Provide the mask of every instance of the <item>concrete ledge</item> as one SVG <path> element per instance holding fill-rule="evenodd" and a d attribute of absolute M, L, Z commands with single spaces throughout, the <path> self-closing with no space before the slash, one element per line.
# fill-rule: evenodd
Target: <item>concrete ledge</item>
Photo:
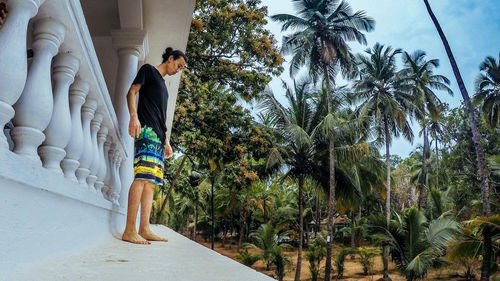
<path fill-rule="evenodd" d="M 139 280 L 150 281 L 156 280 L 171 281 L 269 281 L 273 279 L 188 239 L 164 226 L 158 225 L 153 225 L 152 230 L 161 235 L 168 238 L 170 242 L 154 242 L 150 245 L 136 245 L 116 239 L 109 239 L 99 246 L 69 256 L 56 258 L 27 267 L 14 273 L 9 280 L 16 280 L 61 281 L 66 280 L 135 281 Z"/>

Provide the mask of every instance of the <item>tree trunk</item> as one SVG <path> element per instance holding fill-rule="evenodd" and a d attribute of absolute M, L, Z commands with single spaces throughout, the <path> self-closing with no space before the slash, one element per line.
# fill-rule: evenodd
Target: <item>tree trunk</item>
<path fill-rule="evenodd" d="M 194 220 L 193 235 L 192 240 L 195 241 L 196 241 L 197 228 L 198 212 L 198 205 L 195 205 L 194 216 Z"/>
<path fill-rule="evenodd" d="M 244 234 L 244 229 L 246 213 L 245 214 L 246 210 L 244 206 L 243 205 L 243 209 L 240 212 L 240 227 L 239 234 L 238 249 L 238 253 L 240 250 L 242 245 Z M 247 194 L 244 202 L 247 202 L 248 198 L 248 196 Z"/>
<path fill-rule="evenodd" d="M 213 251 L 214 247 L 215 230 L 214 211 L 214 192 L 215 176 L 212 176 L 211 193 L 211 220 L 212 224 L 211 229 L 211 248 Z"/>
<path fill-rule="evenodd" d="M 455 60 L 447 39 L 440 25 L 429 4 L 428 0 L 424 0 L 425 6 L 438 32 L 448 56 L 461 93 L 464 100 L 465 107 L 470 121 L 478 164 L 479 171 L 479 175 L 481 179 L 481 188 L 483 208 L 483 212 L 487 217 L 491 216 L 491 211 L 489 197 L 490 190 L 489 189 L 488 177 L 489 173 L 484 162 L 484 154 L 476 121 L 472 104 L 468 93 Z M 486 257 L 491 253 L 491 236 L 486 232 L 484 232 L 484 255 L 481 273 L 481 281 L 489 281 L 489 273 L 488 269 L 490 260 Z"/>
<path fill-rule="evenodd" d="M 354 227 L 355 229 L 354 223 L 355 217 L 354 219 L 354 214 L 351 210 L 350 214 L 352 219 L 351 224 L 351 235 L 350 240 L 351 238 L 350 245 L 353 250 L 355 247 L 355 236 Z M 350 256 L 351 260 L 354 260 L 355 258 L 354 251 Z"/>
<path fill-rule="evenodd" d="M 387 173 L 386 184 L 386 219 L 387 227 L 389 227 L 391 214 L 390 203 L 391 197 L 391 169 L 390 152 L 389 147 L 390 149 L 390 138 L 387 118 L 385 115 L 384 118 L 385 142 L 386 148 L 386 169 Z M 385 246 L 383 258 L 383 276 L 384 280 L 389 280 L 388 267 L 389 250 L 389 246 Z"/>
<path fill-rule="evenodd" d="M 320 212 L 319 208 L 320 208 L 319 200 L 319 196 L 317 196 L 316 199 L 316 215 L 314 236 L 315 240 L 317 238 L 317 234 L 320 230 L 321 219 L 320 216 Z"/>
<path fill-rule="evenodd" d="M 438 146 L 438 142 L 437 133 L 436 136 L 435 144 L 436 162 L 436 187 L 439 191 L 439 161 Z"/>
<path fill-rule="evenodd" d="M 168 202 L 170 195 L 177 180 L 184 167 L 184 164 L 187 158 L 187 155 L 184 155 L 180 165 L 176 173 L 176 175 L 171 183 L 170 187 L 160 209 L 160 216 L 162 212 L 163 212 L 167 202 Z"/>
<path fill-rule="evenodd" d="M 294 281 L 300 281 L 301 271 L 302 254 L 303 242 L 303 190 L 305 181 L 304 180 L 303 176 L 300 176 L 299 181 L 299 242 L 298 240 L 299 248 L 297 258 L 296 271 Z"/>
<path fill-rule="evenodd" d="M 428 141 L 427 130 L 426 125 L 424 119 L 423 129 L 423 139 L 424 145 L 423 143 L 422 160 L 422 175 L 423 175 L 419 181 L 419 186 L 418 209 L 421 211 L 425 203 L 427 195 L 426 189 L 427 170 L 427 162 L 426 162 L 428 150 Z M 425 108 L 424 110 L 424 118 L 425 120 Z"/>
<path fill-rule="evenodd" d="M 327 229 L 328 233 L 327 238 L 326 253 L 325 276 L 324 281 L 331 281 L 332 261 L 332 251 L 333 229 L 332 225 L 333 223 L 333 216 L 335 205 L 335 161 L 334 140 L 332 134 L 334 132 L 329 132 L 329 191 L 328 210 Z M 331 91 L 330 78 L 328 73 L 326 64 L 324 64 L 323 67 L 327 92 L 327 103 L 328 113 L 332 113 L 331 102 Z"/>

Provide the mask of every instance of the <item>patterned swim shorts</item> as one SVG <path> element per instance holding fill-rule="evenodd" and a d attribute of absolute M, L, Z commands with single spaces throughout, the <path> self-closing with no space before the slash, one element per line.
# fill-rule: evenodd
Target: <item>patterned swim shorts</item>
<path fill-rule="evenodd" d="M 157 135 L 151 127 L 144 126 L 141 130 L 139 137 L 135 139 L 134 169 L 134 179 L 145 180 L 153 182 L 157 185 L 163 185 L 164 161 L 164 148 L 160 140 Z"/>

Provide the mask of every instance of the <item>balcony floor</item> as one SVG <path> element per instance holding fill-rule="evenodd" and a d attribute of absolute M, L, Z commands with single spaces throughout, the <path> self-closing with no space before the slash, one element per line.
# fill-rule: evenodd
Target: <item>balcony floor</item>
<path fill-rule="evenodd" d="M 135 245 L 112 238 L 99 246 L 79 252 L 69 256 L 63 256 L 32 265 L 17 272 L 9 280 L 65 281 L 70 280 L 129 281 L 154 281 L 158 280 L 169 281 L 269 281 L 273 279 L 192 241 L 168 228 L 160 225 L 152 225 L 152 231 L 168 238 L 170 242 L 154 242 L 150 245 Z"/>

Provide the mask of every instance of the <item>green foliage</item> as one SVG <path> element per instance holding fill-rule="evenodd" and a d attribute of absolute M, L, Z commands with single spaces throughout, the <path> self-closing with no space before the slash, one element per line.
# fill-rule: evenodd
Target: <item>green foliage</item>
<path fill-rule="evenodd" d="M 267 270 L 269 270 L 277 251 L 283 247 L 287 247 L 287 244 L 281 244 L 282 237 L 288 235 L 288 232 L 282 232 L 270 224 L 262 224 L 257 231 L 250 234 L 250 237 L 253 241 L 253 243 L 245 243 L 243 247 L 251 248 L 249 247 L 258 249 L 262 252 L 261 257 L 265 260 L 266 264 Z"/>
<path fill-rule="evenodd" d="M 283 254 L 282 249 L 281 247 L 277 247 L 273 249 L 272 254 L 272 263 L 276 266 L 275 270 L 276 276 L 277 276 L 279 281 L 282 281 L 284 277 L 286 268 L 287 265 L 291 264 L 291 259 L 285 255 Z"/>
<path fill-rule="evenodd" d="M 244 250 L 237 255 L 237 259 L 239 260 L 245 265 L 249 267 L 250 267 L 256 262 L 262 258 L 260 255 L 254 255 L 250 253 L 246 250 Z"/>
<path fill-rule="evenodd" d="M 483 115 L 483 117 L 491 128 L 495 128 L 500 122 L 500 53 L 499 56 L 499 61 L 496 61 L 494 57 L 490 56 L 486 57 L 480 66 L 480 73 L 475 82 L 476 92 L 474 98 L 475 104 L 480 104 Z"/>
<path fill-rule="evenodd" d="M 458 223 L 450 218 L 439 218 L 434 220 L 428 221 L 422 212 L 414 206 L 395 215 L 396 219 L 391 221 L 388 227 L 383 218 L 372 217 L 371 222 L 371 229 L 375 237 L 390 247 L 393 260 L 407 280 L 418 280 L 424 278 L 432 265 L 439 262 L 446 250 L 447 243 L 455 240 L 458 234 L 460 227 Z"/>
<path fill-rule="evenodd" d="M 357 251 L 358 256 L 359 254 L 360 260 L 361 265 L 362 263 L 363 271 L 364 275 L 368 275 L 372 273 L 373 267 L 373 258 L 377 255 L 381 254 L 381 253 L 380 249 L 370 248 L 358 248 Z"/>
<path fill-rule="evenodd" d="M 321 260 L 325 257 L 326 253 L 326 248 L 324 244 L 324 242 L 319 239 L 314 239 L 308 246 L 308 250 L 305 255 L 305 256 L 309 263 L 309 267 L 312 277 L 312 281 L 316 281 L 318 278 L 321 268 L 320 269 L 320 264 Z"/>
<path fill-rule="evenodd" d="M 355 254 L 356 253 L 356 249 L 348 248 L 344 248 L 336 255 L 335 259 L 337 271 L 337 278 L 339 279 L 343 278 L 344 266 L 344 262 L 347 256 L 351 254 Z"/>
<path fill-rule="evenodd" d="M 194 75 L 203 83 L 217 81 L 226 89 L 230 89 L 247 100 L 257 97 L 271 79 L 270 75 L 279 75 L 282 70 L 281 65 L 283 61 L 276 46 L 275 40 L 269 31 L 265 29 L 267 12 L 267 7 L 261 7 L 261 0 L 198 0 L 196 4 L 190 31 L 186 54 L 189 54 L 189 67 Z"/>

